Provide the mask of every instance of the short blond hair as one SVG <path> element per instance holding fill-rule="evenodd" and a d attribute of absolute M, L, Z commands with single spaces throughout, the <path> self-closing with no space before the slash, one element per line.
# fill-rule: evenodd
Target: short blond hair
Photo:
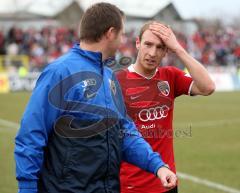
<path fill-rule="evenodd" d="M 140 41 L 142 40 L 142 36 L 144 32 L 148 29 L 150 28 L 148 27 L 152 24 L 153 24 L 154 21 L 152 20 L 147 22 L 141 27 L 141 28 L 138 36 Z"/>

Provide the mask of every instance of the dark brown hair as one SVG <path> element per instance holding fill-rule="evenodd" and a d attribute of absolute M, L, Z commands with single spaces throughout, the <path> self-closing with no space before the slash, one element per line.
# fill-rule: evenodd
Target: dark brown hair
<path fill-rule="evenodd" d="M 124 17 L 124 13 L 119 8 L 112 4 L 108 3 L 105 3 L 101 2 L 103 3 L 98 3 L 93 5 L 89 8 L 86 11 L 83 15 L 80 24 L 80 41 L 83 40 L 83 41 L 92 42 L 98 42 L 102 37 L 109 29 L 110 27 L 114 27 L 118 33 L 122 28 L 122 20 Z"/>

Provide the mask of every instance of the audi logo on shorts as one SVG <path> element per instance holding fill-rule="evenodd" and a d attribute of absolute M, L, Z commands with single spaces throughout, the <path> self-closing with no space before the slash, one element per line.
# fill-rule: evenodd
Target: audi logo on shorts
<path fill-rule="evenodd" d="M 147 109 L 143 109 L 139 112 L 138 116 L 140 120 L 144 122 L 149 121 L 151 121 L 161 119 L 167 117 L 169 109 L 170 108 L 166 105 L 161 106 L 154 107 Z"/>

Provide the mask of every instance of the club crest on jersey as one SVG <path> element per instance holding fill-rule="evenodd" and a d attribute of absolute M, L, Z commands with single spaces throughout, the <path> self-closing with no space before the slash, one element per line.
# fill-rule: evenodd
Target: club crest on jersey
<path fill-rule="evenodd" d="M 115 96 L 116 94 L 116 86 L 114 81 L 110 79 L 109 78 L 109 82 L 111 90 L 112 91 Z"/>
<path fill-rule="evenodd" d="M 162 95 L 163 94 L 164 96 L 168 96 L 170 92 L 170 87 L 168 81 L 159 81 L 157 84 L 157 86 L 158 88 Z"/>

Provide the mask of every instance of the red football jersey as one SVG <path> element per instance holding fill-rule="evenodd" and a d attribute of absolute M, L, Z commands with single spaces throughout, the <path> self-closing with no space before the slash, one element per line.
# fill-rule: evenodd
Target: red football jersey
<path fill-rule="evenodd" d="M 116 74 L 122 89 L 128 114 L 133 120 L 146 141 L 151 145 L 154 151 L 159 152 L 164 162 L 169 165 L 170 169 L 176 173 L 174 158 L 173 143 L 173 130 L 172 125 L 174 101 L 175 97 L 185 94 L 190 94 L 192 83 L 192 78 L 188 76 L 182 71 L 174 67 L 159 67 L 153 77 L 149 79 L 135 72 L 132 64 L 127 69 L 118 71 Z M 120 174 L 121 184 L 121 193 L 155 193 L 166 192 L 158 178 L 152 174 L 145 171 L 129 163 L 123 162 L 121 168 Z"/>

